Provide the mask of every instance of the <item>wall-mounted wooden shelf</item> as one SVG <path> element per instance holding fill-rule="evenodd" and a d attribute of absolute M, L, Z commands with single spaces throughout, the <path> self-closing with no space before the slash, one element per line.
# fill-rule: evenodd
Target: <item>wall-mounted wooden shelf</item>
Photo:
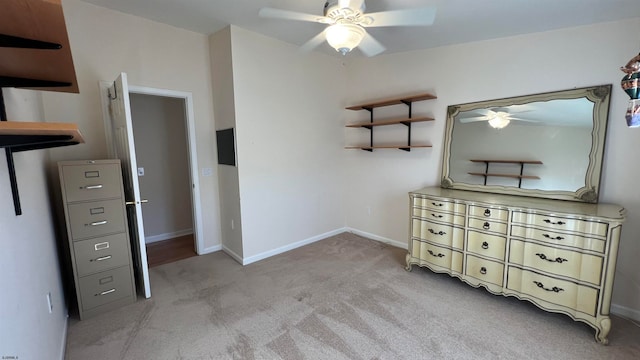
<path fill-rule="evenodd" d="M 370 130 L 370 142 L 369 146 L 348 146 L 344 149 L 359 149 L 371 152 L 375 149 L 387 149 L 391 148 L 409 151 L 413 148 L 428 148 L 432 145 L 411 145 L 411 127 L 412 123 L 417 122 L 433 121 L 434 119 L 430 117 L 412 117 L 412 102 L 435 99 L 437 97 L 431 94 L 424 93 L 415 95 L 381 100 L 364 104 L 347 107 L 348 110 L 367 110 L 370 114 L 370 123 L 363 123 L 349 124 L 345 127 L 354 128 L 365 128 Z M 379 126 L 396 125 L 401 124 L 407 126 L 408 136 L 406 145 L 395 145 L 375 146 L 373 140 L 373 128 Z M 408 106 L 408 117 L 378 121 L 374 121 L 373 109 L 393 105 L 404 104 Z"/>
<path fill-rule="evenodd" d="M 468 174 L 478 176 L 484 176 L 484 185 L 487 185 L 487 177 L 497 177 L 514 178 L 519 180 L 518 188 L 520 188 L 522 183 L 522 179 L 540 179 L 540 177 L 532 175 L 523 175 L 524 165 L 527 164 L 534 164 L 539 165 L 544 164 L 540 161 L 536 160 L 502 160 L 474 159 L 470 159 L 471 162 L 481 163 L 485 163 L 485 173 L 472 172 L 468 172 Z M 492 173 L 488 172 L 490 163 L 509 164 L 520 164 L 520 174 L 514 174 Z"/>
<path fill-rule="evenodd" d="M 76 124 L 68 123 L 19 122 L 15 121 L 0 121 L 0 148 L 12 148 L 13 152 L 41 149 L 84 143 L 84 140 Z"/>

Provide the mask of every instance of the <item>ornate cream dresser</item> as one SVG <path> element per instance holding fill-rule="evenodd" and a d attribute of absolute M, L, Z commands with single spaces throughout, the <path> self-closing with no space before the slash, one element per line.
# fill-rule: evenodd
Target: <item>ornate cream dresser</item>
<path fill-rule="evenodd" d="M 64 161 L 58 163 L 68 238 L 69 250 L 72 265 L 80 319 L 84 319 L 135 301 L 136 295 L 126 214 L 121 168 L 119 160 L 90 160 L 88 161 Z"/>
<path fill-rule="evenodd" d="M 596 329 L 596 340 L 607 345 L 611 323 L 609 315 L 615 267 L 621 228 L 625 213 L 624 208 L 610 204 L 594 204 L 457 190 L 429 187 L 410 193 L 410 230 L 409 251 L 406 257 L 407 271 L 415 264 L 454 276 L 475 287 L 483 286 L 492 293 L 528 300 L 544 310 L 566 314 L 575 320 L 584 322 Z"/>

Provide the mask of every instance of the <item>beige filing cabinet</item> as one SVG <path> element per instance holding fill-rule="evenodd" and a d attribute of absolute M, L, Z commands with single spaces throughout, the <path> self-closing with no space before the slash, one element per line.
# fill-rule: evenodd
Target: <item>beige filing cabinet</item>
<path fill-rule="evenodd" d="M 63 161 L 58 164 L 69 246 L 80 318 L 85 319 L 112 309 L 135 302 L 136 298 L 131 252 L 128 230 L 120 160 L 89 160 L 85 161 Z"/>

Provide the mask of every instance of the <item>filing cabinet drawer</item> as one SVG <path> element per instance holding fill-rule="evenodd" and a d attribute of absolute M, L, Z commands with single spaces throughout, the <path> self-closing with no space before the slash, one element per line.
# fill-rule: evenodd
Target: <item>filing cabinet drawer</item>
<path fill-rule="evenodd" d="M 102 271 L 130 264 L 129 243 L 125 233 L 119 234 L 106 236 L 79 241 L 73 243 L 73 248 L 78 276 L 83 276 Z"/>
<path fill-rule="evenodd" d="M 81 305 L 83 310 L 88 310 L 107 303 L 131 296 L 133 293 L 131 270 L 129 266 L 124 266 L 115 269 L 79 278 L 79 283 L 80 295 L 82 303 Z"/>
<path fill-rule="evenodd" d="M 89 200 L 120 197 L 122 193 L 121 169 L 119 163 L 105 164 L 89 164 L 83 165 L 65 165 L 61 166 L 64 178 L 65 202 L 85 201 Z"/>
<path fill-rule="evenodd" d="M 107 200 L 84 203 L 68 204 L 68 217 L 71 234 L 74 241 L 85 238 L 98 236 L 125 231 L 125 214 L 121 198 L 112 200 Z"/>

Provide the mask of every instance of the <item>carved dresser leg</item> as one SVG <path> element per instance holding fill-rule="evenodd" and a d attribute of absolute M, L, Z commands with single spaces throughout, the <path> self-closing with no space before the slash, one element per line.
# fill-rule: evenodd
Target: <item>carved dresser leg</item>
<path fill-rule="evenodd" d="M 607 345 L 608 343 L 608 335 L 610 331 L 611 327 L 611 321 L 609 317 L 602 319 L 599 324 L 600 325 L 597 331 L 596 332 L 596 339 L 599 343 L 603 345 Z"/>
<path fill-rule="evenodd" d="M 412 254 L 408 253 L 406 255 L 406 264 L 405 269 L 406 271 L 411 272 L 412 270 L 412 263 L 410 262 L 411 256 L 411 255 Z"/>

